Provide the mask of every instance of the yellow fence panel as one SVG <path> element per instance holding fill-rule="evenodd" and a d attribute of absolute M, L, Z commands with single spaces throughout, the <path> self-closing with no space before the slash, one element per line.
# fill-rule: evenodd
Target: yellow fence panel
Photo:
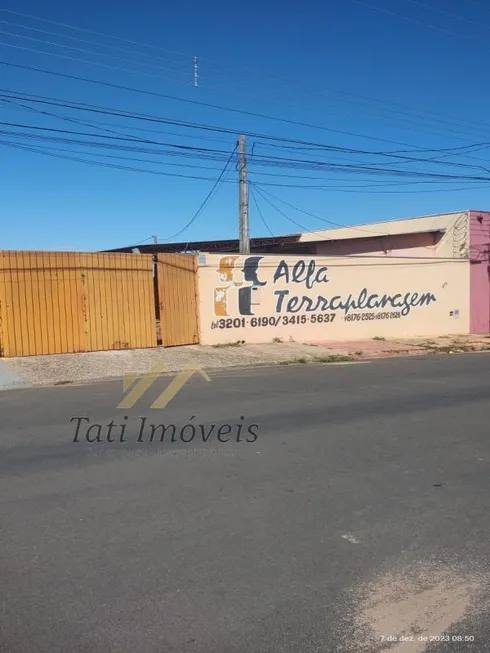
<path fill-rule="evenodd" d="M 0 356 L 20 356 L 150 347 L 156 346 L 156 323 L 152 257 L 143 255 L 99 253 L 0 251 Z"/>
<path fill-rule="evenodd" d="M 167 347 L 190 344 L 197 344 L 199 340 L 198 305 L 197 298 L 197 259 L 196 255 L 176 254 L 157 254 L 157 274 L 160 320 L 163 345 Z"/>

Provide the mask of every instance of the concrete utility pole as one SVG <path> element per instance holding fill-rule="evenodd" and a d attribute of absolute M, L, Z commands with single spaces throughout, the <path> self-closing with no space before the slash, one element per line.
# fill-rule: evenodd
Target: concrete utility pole
<path fill-rule="evenodd" d="M 246 143 L 244 135 L 240 135 L 238 145 L 239 190 L 239 254 L 250 254 L 248 210 L 248 189 L 246 173 Z"/>

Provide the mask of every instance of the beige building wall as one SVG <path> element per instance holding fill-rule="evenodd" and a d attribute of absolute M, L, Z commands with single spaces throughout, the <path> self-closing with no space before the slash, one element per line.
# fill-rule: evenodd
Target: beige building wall
<path fill-rule="evenodd" d="M 200 254 L 198 271 L 200 330 L 201 343 L 207 345 L 243 340 L 248 343 L 268 342 L 276 338 L 301 342 L 337 341 L 381 337 L 409 337 L 469 333 L 469 262 L 463 259 L 422 261 L 405 258 L 395 259 L 364 256 L 345 258 L 217 255 Z"/>
<path fill-rule="evenodd" d="M 385 222 L 372 223 L 358 226 L 303 233 L 300 242 L 312 242 L 324 238 L 325 242 L 317 244 L 315 254 L 325 256 L 341 256 L 351 254 L 377 255 L 391 257 L 403 256 L 421 258 L 459 258 L 468 256 L 469 246 L 469 210 L 460 212 Z M 442 236 L 436 236 L 433 232 L 439 230 L 443 231 Z"/>
<path fill-rule="evenodd" d="M 314 254 L 318 256 L 337 257 L 355 254 L 373 256 L 425 258 L 437 257 L 438 247 L 444 237 L 436 233 L 423 233 L 415 234 L 405 234 L 368 238 L 361 238 L 333 241 L 326 241 L 316 244 Z"/>

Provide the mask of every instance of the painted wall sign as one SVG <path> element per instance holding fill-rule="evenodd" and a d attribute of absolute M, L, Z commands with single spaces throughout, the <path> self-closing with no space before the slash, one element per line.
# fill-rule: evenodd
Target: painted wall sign
<path fill-rule="evenodd" d="M 367 337 L 384 334 L 405 336 L 437 332 L 442 333 L 464 329 L 468 313 L 466 309 L 469 266 L 464 262 L 443 261 L 438 266 L 418 260 L 404 259 L 400 262 L 381 262 L 373 257 L 342 258 L 217 255 L 206 255 L 206 265 L 199 270 L 201 341 L 212 343 L 232 339 L 259 342 L 276 337 L 290 337 L 311 341 L 331 338 L 336 340 Z M 455 320 L 454 304 L 460 305 L 461 320 Z"/>
<path fill-rule="evenodd" d="M 252 296 L 254 289 L 270 285 L 274 298 L 274 311 L 276 315 L 326 312 L 341 313 L 346 321 L 362 319 L 364 314 L 352 313 L 359 310 L 389 309 L 388 313 L 380 313 L 378 319 L 392 317 L 406 317 L 414 307 L 429 306 L 438 300 L 433 292 L 402 292 L 386 293 L 374 292 L 365 287 L 359 293 L 346 295 L 328 293 L 330 278 L 327 266 L 318 264 L 314 259 L 307 261 L 301 259 L 293 264 L 281 260 L 273 272 L 271 282 L 260 279 L 260 263 L 264 257 L 246 257 L 242 263 L 237 264 L 241 257 L 237 256 L 227 256 L 220 260 L 217 273 L 221 284 L 214 289 L 214 314 L 220 317 L 230 317 L 233 310 L 230 305 L 233 292 L 238 294 L 238 316 L 254 316 Z M 281 282 L 289 287 L 281 289 L 274 289 Z M 221 323 L 216 323 L 215 328 L 219 327 Z M 373 313 L 373 320 L 378 316 Z M 235 323 L 242 325 L 243 321 Z"/>

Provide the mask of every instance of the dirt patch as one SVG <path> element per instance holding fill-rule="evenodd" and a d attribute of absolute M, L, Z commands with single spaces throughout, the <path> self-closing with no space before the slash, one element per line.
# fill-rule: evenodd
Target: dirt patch
<path fill-rule="evenodd" d="M 413 565 L 397 571 L 381 573 L 370 582 L 353 590 L 353 603 L 357 606 L 353 615 L 352 635 L 341 650 L 345 653 L 365 653 L 388 651 L 392 653 L 423 653 L 431 643 L 431 638 L 440 636 L 468 615 L 475 601 L 488 584 L 488 579 L 476 570 L 465 572 L 457 566 L 438 566 L 428 562 Z"/>

